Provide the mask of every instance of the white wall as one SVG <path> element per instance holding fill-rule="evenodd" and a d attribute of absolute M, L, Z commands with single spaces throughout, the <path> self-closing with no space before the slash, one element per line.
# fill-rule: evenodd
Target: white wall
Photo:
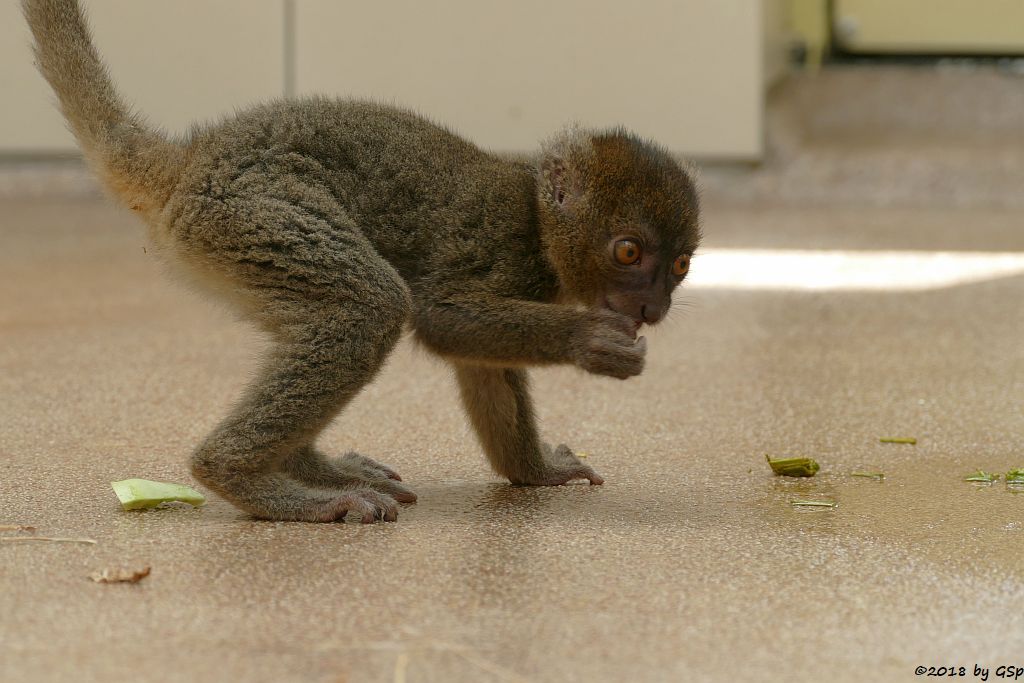
<path fill-rule="evenodd" d="M 780 0 L 577 0 L 500 2 L 496 0 L 393 0 L 377 3 L 343 2 L 339 0 L 295 0 L 295 84 L 299 93 L 328 93 L 381 98 L 407 105 L 448 124 L 486 147 L 524 152 L 569 120 L 601 126 L 621 123 L 676 150 L 696 157 L 754 159 L 761 155 L 766 51 L 765 32 Z M 254 101 L 284 93 L 284 0 L 87 0 L 98 46 L 124 95 L 154 122 L 179 133 L 193 119 L 211 119 Z M 0 152 L 73 151 L 47 88 L 30 63 L 28 35 L 15 0 L 0 4 L 0 90 L 7 100 L 0 110 Z"/>
<path fill-rule="evenodd" d="M 761 150 L 760 16 L 757 3 L 746 0 L 677 1 L 551 0 L 450 0 L 446 2 L 394 0 L 384 3 L 340 3 L 330 0 L 301 0 L 297 15 L 297 83 L 299 92 L 339 92 L 373 96 L 410 105 L 436 119 L 454 123 L 458 130 L 480 143 L 503 150 L 530 149 L 564 123 L 573 120 L 596 126 L 623 124 L 676 150 L 699 156 L 757 157 Z"/>
<path fill-rule="evenodd" d="M 281 0 L 175 0 L 166 3 L 153 0 L 85 0 L 97 44 L 122 94 L 152 121 L 170 131 L 185 132 L 192 121 L 216 118 L 245 103 L 280 95 L 283 75 Z M 74 142 L 56 108 L 52 92 L 33 66 L 29 33 L 17 0 L 2 0 L 0 7 L 0 92 L 5 100 L 0 108 L 0 152 L 73 152 Z"/>

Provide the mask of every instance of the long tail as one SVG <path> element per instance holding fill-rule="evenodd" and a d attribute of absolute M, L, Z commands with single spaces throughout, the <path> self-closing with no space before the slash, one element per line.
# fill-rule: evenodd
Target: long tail
<path fill-rule="evenodd" d="M 79 143 L 86 159 L 111 191 L 129 207 L 142 211 L 158 210 L 164 206 L 179 178 L 186 161 L 186 148 L 147 126 L 120 98 L 92 42 L 85 16 L 77 0 L 22 0 L 23 11 L 34 36 L 37 66 L 56 93 L 62 112 Z"/>

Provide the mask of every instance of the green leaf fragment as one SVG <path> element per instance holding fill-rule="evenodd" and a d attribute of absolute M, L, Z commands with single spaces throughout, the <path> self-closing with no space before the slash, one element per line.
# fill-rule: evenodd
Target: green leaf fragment
<path fill-rule="evenodd" d="M 881 472 L 852 472 L 850 476 L 856 477 L 869 478 L 879 480 L 879 481 L 884 480 L 885 474 Z"/>
<path fill-rule="evenodd" d="M 795 458 L 773 459 L 766 454 L 766 459 L 773 472 L 777 475 L 797 477 L 812 477 L 819 471 L 820 467 L 816 461 L 810 458 Z"/>
<path fill-rule="evenodd" d="M 132 510 L 156 507 L 162 503 L 173 502 L 182 502 L 197 506 L 202 505 L 205 501 L 204 496 L 195 490 L 187 486 L 178 484 L 157 482 L 143 479 L 129 479 L 110 483 L 121 504 L 124 510 Z"/>
<path fill-rule="evenodd" d="M 1016 468 L 1008 471 L 1005 475 L 1005 482 L 1008 484 L 1024 484 L 1024 468 Z"/>
<path fill-rule="evenodd" d="M 882 443 L 905 444 L 916 445 L 917 439 L 913 437 L 883 437 L 878 440 Z"/>
<path fill-rule="evenodd" d="M 976 472 L 965 477 L 963 481 L 972 482 L 993 483 L 999 479 L 1000 475 L 996 473 L 988 473 L 979 469 Z"/>
<path fill-rule="evenodd" d="M 804 507 L 811 507 L 834 508 L 838 506 L 838 502 L 830 501 L 794 500 L 792 500 L 790 505 Z"/>

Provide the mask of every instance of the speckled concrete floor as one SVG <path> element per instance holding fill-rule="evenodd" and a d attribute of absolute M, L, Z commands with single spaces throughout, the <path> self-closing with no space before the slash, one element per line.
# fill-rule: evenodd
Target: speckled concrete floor
<path fill-rule="evenodd" d="M 404 343 L 380 378 L 325 435 L 328 450 L 358 449 L 396 467 L 421 496 L 393 525 L 276 524 L 251 521 L 217 498 L 200 508 L 122 513 L 108 483 L 128 476 L 188 482 L 187 454 L 238 393 L 262 347 L 242 324 L 164 279 L 132 218 L 97 201 L 94 182 L 76 164 L 0 165 L 0 525 L 34 525 L 40 535 L 95 538 L 95 545 L 0 542 L 0 681 L 212 680 L 281 681 L 910 681 L 918 666 L 976 667 L 1024 666 L 1024 498 L 1001 484 L 985 488 L 960 481 L 966 471 L 1024 467 L 1024 276 L 919 291 L 799 291 L 691 288 L 674 318 L 652 334 L 648 371 L 625 384 L 560 369 L 534 373 L 546 436 L 584 450 L 608 484 L 539 490 L 509 488 L 489 473 L 464 423 L 445 367 Z M 794 79 L 776 94 L 769 109 L 772 154 L 760 168 L 705 170 L 707 245 L 712 248 L 1024 252 L 1024 123 L 1019 75 L 999 68 L 843 68 Z M 785 481 L 768 474 L 763 453 L 814 455 L 823 469 L 813 480 Z M 143 568 L 153 573 L 137 585 L 99 585 L 86 576 L 109 567 Z M 794 510 L 793 498 L 835 499 L 836 509 Z M 917 446 L 879 444 L 886 435 L 916 435 Z M 849 476 L 856 470 L 885 471 L 883 482 Z"/>
<path fill-rule="evenodd" d="M 646 375 L 622 384 L 561 368 L 534 373 L 546 435 L 582 449 L 608 481 L 603 487 L 509 488 L 489 472 L 461 417 L 446 368 L 404 343 L 382 376 L 328 432 L 324 445 L 333 450 L 356 448 L 397 468 L 421 496 L 394 524 L 281 524 L 252 521 L 214 497 L 204 508 L 123 513 L 108 483 L 128 476 L 188 482 L 187 453 L 235 397 L 261 347 L 244 326 L 163 278 L 132 217 L 94 201 L 9 202 L 0 203 L 0 524 L 32 524 L 43 535 L 93 538 L 96 545 L 0 543 L 0 681 L 210 680 L 215 681 L 911 681 L 917 666 L 995 667 L 1024 664 L 1024 495 L 961 482 L 967 470 L 1024 467 L 1024 276 L 920 292 L 798 292 L 694 289 L 683 298 L 691 304 L 653 333 Z M 705 216 L 709 247 L 1024 250 L 1023 212 L 1007 211 L 710 208 Z M 823 469 L 813 480 L 784 481 L 767 473 L 765 453 L 814 455 Z M 138 585 L 95 585 L 89 573 L 114 566 L 153 568 Z M 834 509 L 796 510 L 789 503 L 794 497 L 835 499 Z M 886 435 L 916 435 L 918 446 L 880 445 Z M 850 477 L 854 470 L 884 470 L 884 482 Z"/>

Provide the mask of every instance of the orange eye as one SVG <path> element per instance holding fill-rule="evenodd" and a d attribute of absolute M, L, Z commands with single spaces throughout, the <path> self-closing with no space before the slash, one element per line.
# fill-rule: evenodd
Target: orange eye
<path fill-rule="evenodd" d="M 673 265 L 673 271 L 674 275 L 681 277 L 686 275 L 689 269 L 691 256 L 687 254 L 683 254 L 676 259 Z"/>
<path fill-rule="evenodd" d="M 623 239 L 616 242 L 614 246 L 614 255 L 617 262 L 622 265 L 633 265 L 639 261 L 641 254 L 641 248 L 635 241 Z"/>

